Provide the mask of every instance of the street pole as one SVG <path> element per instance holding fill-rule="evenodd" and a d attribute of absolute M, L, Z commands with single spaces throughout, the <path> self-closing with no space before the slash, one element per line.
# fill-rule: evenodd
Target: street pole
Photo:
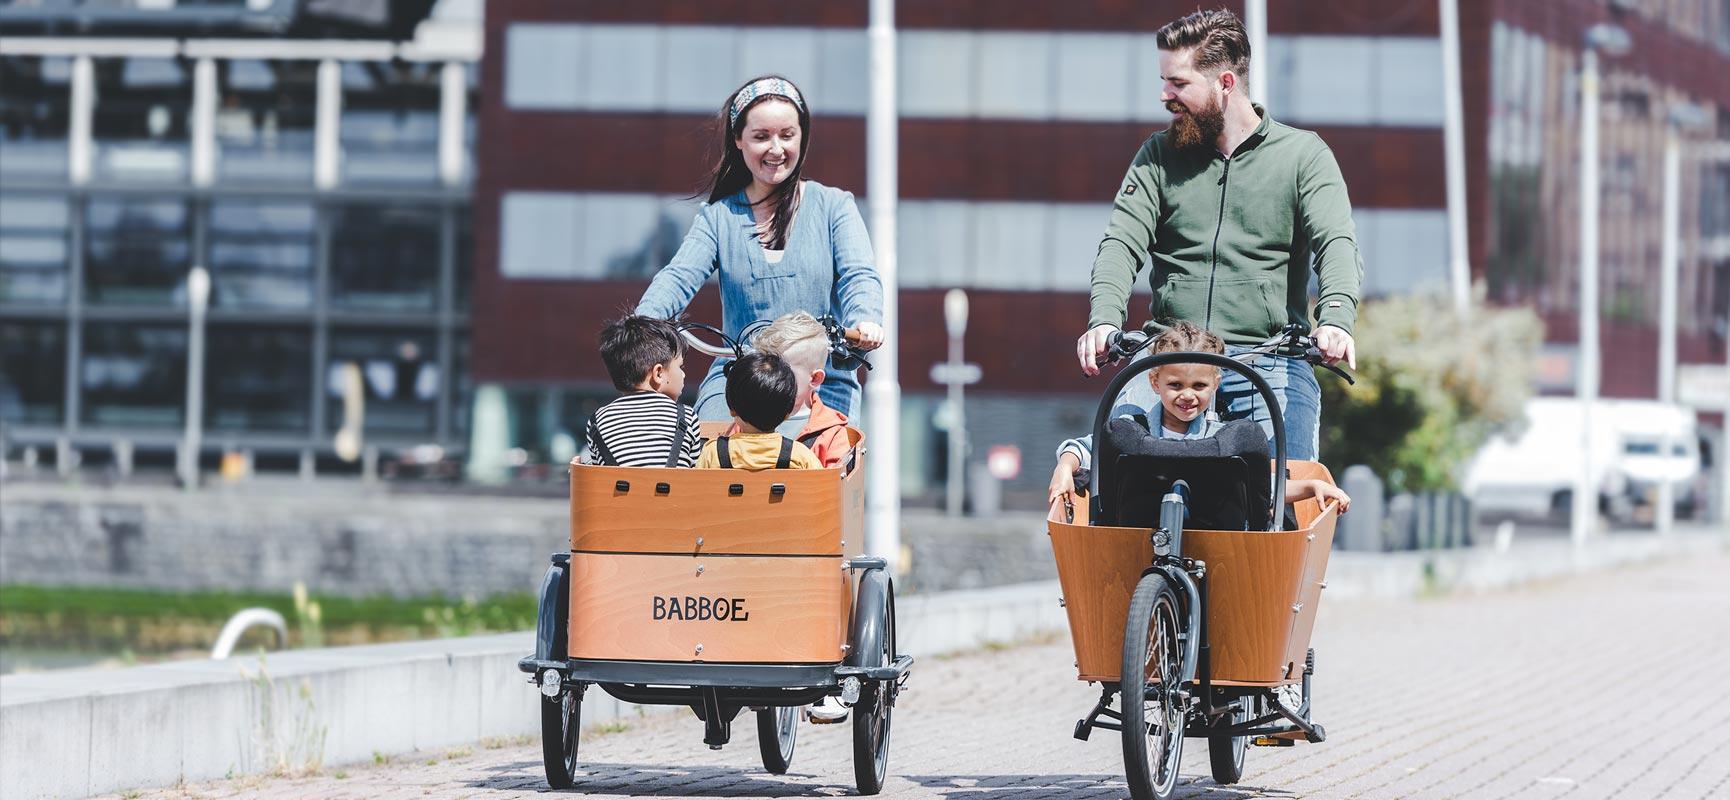
<path fill-rule="evenodd" d="M 1598 493 L 1594 472 L 1594 409 L 1598 393 L 1599 344 L 1598 339 L 1598 237 L 1599 193 L 1598 155 L 1599 94 L 1598 54 L 1589 43 L 1582 52 L 1581 94 L 1580 203 L 1579 233 L 1580 266 L 1578 345 L 1576 388 L 1581 417 L 1579 470 L 1574 490 L 1571 518 L 1571 541 L 1576 548 L 1584 545 L 1596 520 Z"/>
<path fill-rule="evenodd" d="M 1580 242 L 1579 339 L 1576 386 L 1581 415 L 1580 446 L 1580 467 L 1574 490 L 1570 538 L 1575 548 L 1583 547 L 1598 518 L 1598 485 L 1594 471 L 1595 408 L 1599 392 L 1600 347 L 1599 336 L 1599 133 L 1600 100 L 1599 51 L 1615 55 L 1626 53 L 1632 45 L 1625 29 L 1603 22 L 1587 30 L 1582 43 L 1581 90 L 1580 205 Z"/>
<path fill-rule="evenodd" d="M 1658 378 L 1658 399 L 1665 407 L 1665 414 L 1669 414 L 1675 403 L 1677 347 L 1677 293 L 1679 258 L 1680 139 L 1679 127 L 1673 119 L 1666 129 L 1663 162 L 1662 230 Z M 1673 523 L 1673 488 L 1669 479 L 1661 473 L 1658 482 L 1654 522 L 1659 535 L 1669 534 Z M 1660 463 L 1667 463 L 1673 456 L 1672 426 L 1664 424 L 1660 440 Z"/>
<path fill-rule="evenodd" d="M 180 463 L 182 487 L 188 491 L 196 490 L 198 484 L 202 429 L 203 384 L 205 339 L 205 318 L 210 286 L 209 274 L 203 266 L 194 266 L 189 272 L 186 283 L 186 289 L 189 311 L 189 340 L 188 349 L 185 422 Z"/>
<path fill-rule="evenodd" d="M 1267 47 L 1267 7 L 1266 0 L 1246 0 L 1243 20 L 1249 41 L 1251 55 L 1248 76 L 1249 92 L 1252 102 L 1264 105 L 1268 104 L 1267 71 L 1266 65 L 1269 54 Z"/>
<path fill-rule="evenodd" d="M 964 489 L 966 474 L 967 433 L 964 400 L 964 380 L 952 379 L 948 385 L 949 428 L 948 435 L 947 501 L 946 505 L 948 516 L 957 517 L 963 514 Z M 948 341 L 948 363 L 952 371 L 951 378 L 957 378 L 965 363 L 963 356 L 964 335 L 968 320 L 968 298 L 962 289 L 949 289 L 944 298 L 944 315 Z"/>
<path fill-rule="evenodd" d="M 866 552 L 887 559 L 892 575 L 897 568 L 900 554 L 900 389 L 898 379 L 898 282 L 897 278 L 898 120 L 896 92 L 895 0 L 871 0 L 868 33 L 871 77 L 867 121 L 867 194 L 876 267 L 883 288 L 885 344 L 872 354 L 872 368 L 864 388 L 870 456 L 875 465 L 867 470 Z"/>
<path fill-rule="evenodd" d="M 1460 42 L 1457 0 L 1439 0 L 1445 107 L 1444 151 L 1449 242 L 1449 275 L 1456 314 L 1463 320 L 1468 311 L 1471 291 L 1468 252 L 1463 102 L 1462 98 Z"/>

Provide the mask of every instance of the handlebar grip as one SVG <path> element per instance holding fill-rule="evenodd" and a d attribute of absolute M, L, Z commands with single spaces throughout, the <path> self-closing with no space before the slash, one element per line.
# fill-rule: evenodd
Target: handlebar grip
<path fill-rule="evenodd" d="M 856 328 L 847 328 L 842 331 L 843 338 L 849 345 L 858 345 L 862 337 Z"/>

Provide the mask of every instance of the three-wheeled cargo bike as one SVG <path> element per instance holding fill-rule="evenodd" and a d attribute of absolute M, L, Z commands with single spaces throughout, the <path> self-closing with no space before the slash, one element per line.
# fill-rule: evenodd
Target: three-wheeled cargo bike
<path fill-rule="evenodd" d="M 1308 647 L 1325 575 L 1338 508 L 1307 498 L 1282 514 L 1286 478 L 1333 480 L 1327 469 L 1317 462 L 1288 461 L 1280 406 L 1258 368 L 1236 359 L 1209 353 L 1165 353 L 1136 359 L 1113 378 L 1093 421 L 1095 451 L 1085 504 L 1055 503 L 1047 520 L 1081 679 L 1101 685 L 1101 698 L 1075 727 L 1074 737 L 1085 740 L 1095 727 L 1121 731 L 1127 782 L 1134 800 L 1166 800 L 1176 789 L 1184 737 L 1206 738 L 1213 777 L 1222 784 L 1235 783 L 1242 775 L 1247 744 L 1281 746 L 1325 740 L 1325 729 L 1311 719 L 1310 684 L 1315 655 Z M 1271 481 L 1266 436 L 1252 420 L 1233 421 L 1209 440 L 1161 441 L 1127 419 L 1111 419 L 1115 399 L 1129 381 L 1171 363 L 1204 363 L 1245 375 L 1267 404 L 1275 434 Z M 1320 354 L 1306 337 L 1290 328 L 1244 359 L 1297 357 L 1320 364 Z M 1145 334 L 1114 335 L 1111 356 L 1121 360 L 1147 345 Z"/>
<path fill-rule="evenodd" d="M 851 708 L 854 772 L 860 794 L 880 792 L 886 776 L 892 711 L 913 659 L 896 650 L 894 587 L 883 559 L 863 556 L 865 440 L 851 428 L 852 459 L 838 469 L 761 471 L 598 466 L 573 462 L 570 467 L 570 552 L 555 554 L 540 589 L 535 653 L 518 664 L 540 688 L 545 772 L 552 788 L 570 788 L 579 776 L 578 745 L 583 695 L 593 686 L 626 703 L 687 706 L 704 722 L 704 742 L 716 750 L 731 740 L 731 722 L 745 709 L 754 711 L 763 766 L 776 775 L 790 768 L 803 707 L 825 697 Z"/>

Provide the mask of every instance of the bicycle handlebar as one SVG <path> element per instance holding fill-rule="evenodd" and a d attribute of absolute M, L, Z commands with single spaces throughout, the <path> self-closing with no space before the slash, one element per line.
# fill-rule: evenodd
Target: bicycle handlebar
<path fill-rule="evenodd" d="M 696 352 L 716 358 L 738 358 L 754 350 L 747 341 L 736 341 L 714 326 L 692 322 L 679 324 L 680 336 L 688 348 Z M 865 359 L 866 349 L 860 344 L 863 338 L 857 328 L 843 328 L 828 316 L 818 319 L 823 323 L 830 340 L 832 355 L 839 367 L 846 368 L 856 368 L 861 365 L 869 369 L 871 365 Z M 703 340 L 693 332 L 698 330 L 706 331 L 721 339 L 723 343 L 718 345 Z M 745 334 L 752 334 L 751 326 L 747 326 Z M 858 362 L 849 367 L 849 362 Z"/>
<path fill-rule="evenodd" d="M 1293 324 L 1287 326 L 1274 336 L 1231 358 L 1245 364 L 1263 356 L 1268 356 L 1301 360 L 1325 368 L 1351 384 L 1355 384 L 1354 376 L 1338 366 L 1327 362 L 1325 355 L 1301 326 Z M 1145 349 L 1154 339 L 1142 330 L 1120 331 L 1108 335 L 1106 361 L 1115 364 Z"/>

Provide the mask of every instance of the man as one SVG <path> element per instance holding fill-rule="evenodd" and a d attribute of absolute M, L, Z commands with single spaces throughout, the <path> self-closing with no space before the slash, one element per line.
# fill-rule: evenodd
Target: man
<path fill-rule="evenodd" d="M 1132 285 L 1146 258 L 1153 262 L 1150 331 L 1162 320 L 1185 319 L 1222 336 L 1229 356 L 1271 337 L 1290 322 L 1310 326 L 1307 270 L 1312 265 L 1319 279 L 1313 336 L 1330 364 L 1342 361 L 1355 368 L 1354 326 L 1362 271 L 1346 189 L 1331 151 L 1316 134 L 1277 123 L 1249 100 L 1245 79 L 1251 54 L 1243 24 L 1228 10 L 1195 11 L 1157 31 L 1163 101 L 1174 117 L 1169 128 L 1150 137 L 1132 160 L 1093 265 L 1089 330 L 1077 340 L 1077 356 L 1084 374 L 1097 376 L 1109 335 L 1125 324 Z M 1308 363 L 1265 357 L 1254 364 L 1281 400 L 1290 458 L 1315 460 L 1320 409 L 1319 386 Z M 1227 419 L 1253 415 L 1272 436 L 1271 418 L 1253 387 L 1240 374 L 1225 374 L 1218 401 Z M 1135 381 L 1119 402 L 1151 408 L 1154 401 L 1145 382 Z"/>

